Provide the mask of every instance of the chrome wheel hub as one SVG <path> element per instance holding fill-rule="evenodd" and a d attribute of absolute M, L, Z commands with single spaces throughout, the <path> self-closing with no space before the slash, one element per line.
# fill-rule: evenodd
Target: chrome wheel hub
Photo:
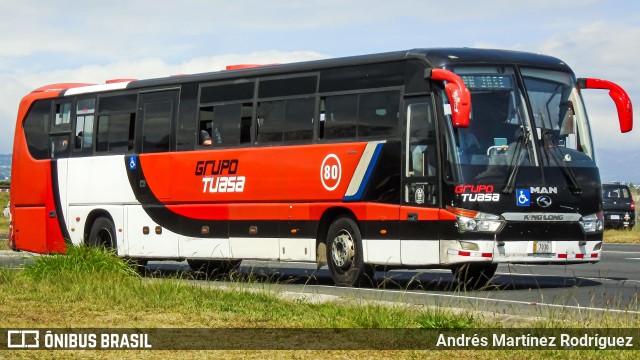
<path fill-rule="evenodd" d="M 353 240 L 350 234 L 346 231 L 342 230 L 333 240 L 331 253 L 334 264 L 341 268 L 346 268 L 350 266 L 353 260 L 354 254 L 354 249 Z"/>

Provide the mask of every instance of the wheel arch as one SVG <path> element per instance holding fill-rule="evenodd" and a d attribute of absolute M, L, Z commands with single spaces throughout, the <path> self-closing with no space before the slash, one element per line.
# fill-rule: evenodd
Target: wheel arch
<path fill-rule="evenodd" d="M 342 217 L 348 217 L 355 221 L 356 225 L 360 228 L 360 223 L 354 213 L 354 212 L 347 208 L 343 207 L 333 207 L 325 210 L 323 214 L 320 219 L 317 230 L 316 239 L 316 249 L 322 243 L 326 243 L 326 236 L 330 226 L 337 218 Z"/>

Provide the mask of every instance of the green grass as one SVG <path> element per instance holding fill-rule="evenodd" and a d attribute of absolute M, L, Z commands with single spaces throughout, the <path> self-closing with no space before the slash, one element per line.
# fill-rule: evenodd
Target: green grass
<path fill-rule="evenodd" d="M 76 276 L 78 277 L 108 275 L 116 278 L 137 276 L 137 272 L 124 261 L 117 257 L 114 253 L 98 248 L 92 248 L 84 246 L 69 246 L 66 254 L 57 254 L 39 257 L 32 264 L 25 266 L 24 274 L 32 279 L 41 280 L 46 280 L 63 276 Z"/>
<path fill-rule="evenodd" d="M 0 215 L 0 239 L 5 239 L 8 237 L 9 229 L 9 218 L 4 216 Z M 0 192 L 0 209 L 4 210 L 5 205 L 6 205 L 9 200 L 9 193 L 5 192 Z M 0 250 L 3 249 L 2 245 L 2 241 L 0 241 Z"/>
<path fill-rule="evenodd" d="M 218 326 L 261 327 L 396 328 L 471 328 L 484 324 L 472 314 L 455 314 L 440 310 L 417 311 L 373 304 L 353 306 L 337 304 L 316 304 L 300 301 L 285 301 L 267 292 L 243 291 L 232 291 L 189 285 L 174 279 L 151 281 L 142 278 L 123 261 L 110 253 L 87 247 L 70 248 L 68 254 L 37 257 L 32 264 L 25 265 L 24 271 L 0 270 L 0 297 L 3 303 L 16 305 L 0 309 L 0 327 L 6 327 L 20 322 L 24 325 L 75 326 L 142 326 L 146 323 L 150 326 L 198 326 L 205 327 Z M 36 304 L 42 310 L 29 316 L 30 321 L 25 322 L 20 307 Z M 126 314 L 123 318 L 114 321 L 113 314 Z"/>
<path fill-rule="evenodd" d="M 636 224 L 633 229 L 629 230 L 605 230 L 604 237 L 604 243 L 623 243 L 636 244 L 640 243 L 640 224 Z"/>
<path fill-rule="evenodd" d="M 128 264 L 111 253 L 87 247 L 69 249 L 69 254 L 37 257 L 22 270 L 0 269 L 0 328 L 31 328 L 159 328 L 330 328 L 466 329 L 487 328 L 501 328 L 503 324 L 495 320 L 488 321 L 473 311 L 455 313 L 444 308 L 405 307 L 368 303 L 353 305 L 332 302 L 318 304 L 297 300 L 287 302 L 268 292 L 244 289 L 241 282 L 232 291 L 209 287 L 206 282 L 198 285 L 190 285 L 177 279 L 145 279 L 130 269 Z M 503 350 L 499 351 L 378 351 L 371 350 L 353 351 L 238 351 L 229 352 L 206 352 L 202 351 L 178 352 L 126 352 L 108 351 L 4 352 L 0 355 L 12 358 L 44 358 L 95 357 L 104 359 L 135 358 L 197 358 L 208 357 L 272 359 L 277 358 L 409 358 L 414 359 L 452 357 L 460 359 L 494 359 L 527 358 L 531 359 L 596 357 L 600 359 L 636 358 L 637 351 L 580 352 Z M 554 318 L 536 323 L 519 322 L 520 327 L 553 327 L 590 326 L 637 327 L 638 320 L 611 319 L 604 323 L 571 323 L 571 319 L 561 320 L 561 315 Z"/>

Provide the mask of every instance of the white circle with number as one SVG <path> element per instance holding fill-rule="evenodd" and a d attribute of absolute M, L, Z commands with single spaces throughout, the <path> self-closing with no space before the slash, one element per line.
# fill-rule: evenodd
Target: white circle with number
<path fill-rule="evenodd" d="M 324 159 L 321 166 L 320 172 L 320 176 L 322 184 L 326 190 L 331 191 L 335 190 L 338 186 L 340 182 L 342 169 L 341 168 L 341 163 L 338 157 L 334 154 L 328 154 Z"/>

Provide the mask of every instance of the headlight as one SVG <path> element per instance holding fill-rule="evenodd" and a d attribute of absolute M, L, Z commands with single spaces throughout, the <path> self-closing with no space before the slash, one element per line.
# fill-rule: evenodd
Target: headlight
<path fill-rule="evenodd" d="M 603 215 L 601 211 L 597 213 L 583 216 L 579 221 L 581 226 L 584 233 L 595 233 L 603 231 Z"/>
<path fill-rule="evenodd" d="M 502 228 L 504 224 L 504 221 L 502 217 L 498 215 L 453 207 L 447 207 L 447 210 L 455 214 L 457 219 L 457 224 L 459 232 L 472 232 L 495 233 L 499 232 Z"/>

